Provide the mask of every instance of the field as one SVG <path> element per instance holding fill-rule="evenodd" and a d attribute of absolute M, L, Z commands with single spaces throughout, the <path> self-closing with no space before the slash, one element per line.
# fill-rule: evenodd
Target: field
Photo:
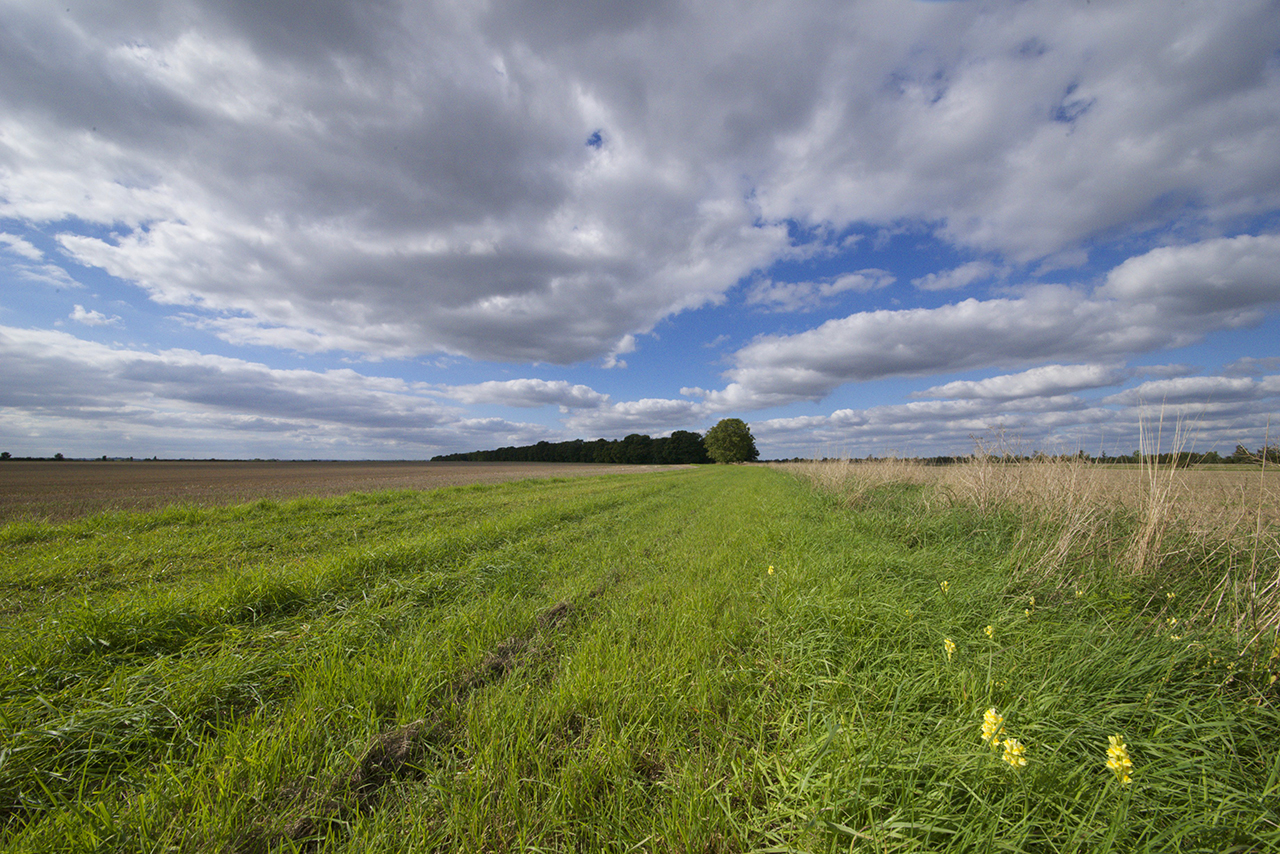
<path fill-rule="evenodd" d="M 151 510 L 178 503 L 213 506 L 247 502 L 264 498 L 279 500 L 304 496 L 336 496 L 393 489 L 428 489 L 472 483 L 495 483 L 534 477 L 567 477 L 643 471 L 656 468 L 599 464 L 391 462 L 293 461 L 6 461 L 0 465 L 0 523 L 20 519 L 67 519 L 114 510 Z"/>
<path fill-rule="evenodd" d="M 992 851 L 1259 851 L 1280 849 L 1280 555 L 1263 478 L 1217 530 L 1183 514 L 1171 473 L 1146 472 L 1131 500 L 1113 500 L 1080 485 L 1089 471 L 1015 469 L 977 464 L 929 473 L 912 466 L 712 466 L 604 477 L 558 478 L 98 515 L 62 522 L 16 521 L 0 529 L 0 727 L 0 846 L 13 851 Z"/>

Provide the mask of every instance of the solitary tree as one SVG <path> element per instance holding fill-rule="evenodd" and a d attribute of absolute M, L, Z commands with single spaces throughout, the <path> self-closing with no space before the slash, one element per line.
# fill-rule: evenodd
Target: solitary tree
<path fill-rule="evenodd" d="M 720 421 L 708 431 L 703 441 L 708 457 L 719 463 L 726 463 L 758 460 L 759 456 L 753 437 L 747 424 L 740 419 L 728 418 Z"/>

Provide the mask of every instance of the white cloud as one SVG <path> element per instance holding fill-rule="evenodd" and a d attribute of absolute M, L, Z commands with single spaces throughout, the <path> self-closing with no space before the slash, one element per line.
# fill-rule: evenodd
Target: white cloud
<path fill-rule="evenodd" d="M 1191 343 L 1210 331 L 1240 327 L 1256 320 L 1280 301 L 1280 236 L 1210 240 L 1184 247 L 1158 249 L 1123 263 L 1093 293 L 1060 286 L 1031 287 L 1020 297 L 980 301 L 972 299 L 932 309 L 864 312 L 828 321 L 813 329 L 792 335 L 764 335 L 736 352 L 725 390 L 704 394 L 711 406 L 759 408 L 802 400 L 818 400 L 843 383 L 889 377 L 1018 365 L 1053 359 L 1109 359 Z M 1194 286 L 1208 276 L 1211 299 Z"/>
<path fill-rule="evenodd" d="M 76 304 L 70 316 L 71 320 L 90 326 L 119 326 L 122 319 L 118 316 L 108 316 L 95 310 L 86 310 L 82 305 Z"/>
<path fill-rule="evenodd" d="M 620 437 L 625 434 L 636 433 L 652 435 L 668 433 L 674 430 L 701 430 L 701 422 L 707 418 L 708 410 L 692 401 L 664 399 L 641 399 L 616 403 L 595 409 L 575 411 L 565 422 L 565 426 L 573 435 L 596 437 Z"/>
<path fill-rule="evenodd" d="M 1030 449 L 1078 448 L 1091 441 L 1095 447 L 1101 432 L 1110 429 L 1116 420 L 1115 411 L 1065 399 L 1060 406 L 1031 409 L 1012 407 L 986 400 L 946 400 L 879 406 L 861 410 L 843 409 L 824 416 L 773 419 L 751 423 L 752 431 L 772 456 L 861 456 L 965 454 L 973 451 L 975 438 L 989 437 L 1002 430 L 1015 443 Z"/>
<path fill-rule="evenodd" d="M 549 405 L 559 406 L 563 412 L 572 409 L 597 408 L 608 403 L 609 396 L 595 391 L 586 385 L 572 384 L 565 381 L 548 381 L 537 379 L 517 379 L 502 381 L 489 381 L 477 384 L 445 387 L 441 393 L 448 397 L 467 404 L 494 404 L 517 407 L 537 407 Z"/>
<path fill-rule="evenodd" d="M 0 246 L 12 253 L 32 261 L 43 261 L 43 254 L 38 248 L 22 237 L 6 233 L 0 233 Z"/>
<path fill-rule="evenodd" d="M 1185 246 L 1162 247 L 1127 260 L 1110 272 L 1099 294 L 1130 304 L 1147 304 L 1178 316 L 1201 314 L 1225 318 L 1253 319 L 1260 317 L 1260 309 L 1280 302 L 1280 235 L 1242 235 L 1237 237 L 1212 239 Z"/>
<path fill-rule="evenodd" d="M 627 362 L 619 357 L 624 354 L 634 352 L 636 348 L 636 340 L 633 335 L 627 334 L 622 337 L 608 354 L 603 361 L 603 367 L 607 369 L 626 368 Z"/>
<path fill-rule="evenodd" d="M 998 271 L 994 264 L 983 261 L 971 261 L 950 270 L 929 274 L 912 280 L 913 285 L 923 290 L 933 291 L 963 288 L 973 283 L 990 277 Z"/>
<path fill-rule="evenodd" d="M 914 397 L 935 397 L 961 399 L 1013 400 L 1040 397 L 1050 397 L 1088 389 L 1102 388 L 1118 384 L 1131 375 L 1130 371 L 1116 365 L 1086 364 L 1082 365 L 1047 365 L 1016 374 L 997 376 L 978 381 L 956 381 L 915 393 Z"/>

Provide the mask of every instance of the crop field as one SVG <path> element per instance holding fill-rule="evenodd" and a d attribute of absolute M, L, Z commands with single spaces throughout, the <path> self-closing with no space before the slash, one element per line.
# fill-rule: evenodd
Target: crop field
<path fill-rule="evenodd" d="M 473 483 L 495 483 L 534 477 L 564 477 L 637 472 L 656 468 L 600 464 L 395 462 L 291 461 L 18 461 L 0 463 L 0 523 L 17 519 L 67 519 L 113 510 L 151 510 L 178 503 L 211 506 L 239 503 L 265 498 L 278 500 L 306 496 L 332 496 L 397 489 L 429 489 Z"/>
<path fill-rule="evenodd" d="M 1280 851 L 1280 544 L 1267 512 L 1265 475 L 1216 530 L 1179 511 L 1172 473 L 1147 471 L 1130 501 L 1080 486 L 1087 471 L 996 468 L 980 462 L 940 473 L 906 465 L 720 466 L 349 494 L 99 514 L 63 521 L 15 520 L 0 530 L 0 848 L 12 851 L 378 852 L 421 851 L 683 852 L 882 851 Z"/>

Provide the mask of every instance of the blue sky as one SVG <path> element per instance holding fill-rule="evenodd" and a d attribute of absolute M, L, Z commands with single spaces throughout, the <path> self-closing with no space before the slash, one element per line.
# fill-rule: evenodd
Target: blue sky
<path fill-rule="evenodd" d="M 0 0 L 0 365 L 0 447 L 20 455 L 399 459 L 548 440 L 706 429 L 724 416 L 748 421 L 764 457 L 964 454 L 1001 430 L 1024 450 L 1132 452 L 1142 421 L 1184 422 L 1195 448 L 1259 447 L 1280 404 L 1280 5 L 1274 2 L 1151 4 L 1139 2 L 595 3 L 441 3 L 329 0 L 307 6 L 245 0 L 179 0 L 61 4 Z"/>

